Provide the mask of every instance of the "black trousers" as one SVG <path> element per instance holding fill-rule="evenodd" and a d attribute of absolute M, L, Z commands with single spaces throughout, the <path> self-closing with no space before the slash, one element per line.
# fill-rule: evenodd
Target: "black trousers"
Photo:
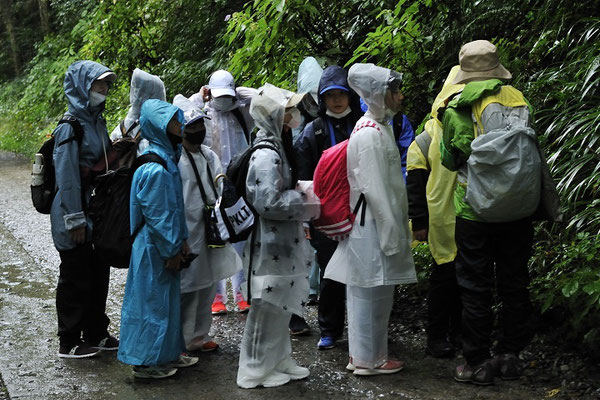
<path fill-rule="evenodd" d="M 82 338 L 83 332 L 83 340 L 93 343 L 102 339 L 108 335 L 109 319 L 105 312 L 106 303 L 108 291 L 110 267 L 100 263 L 90 243 L 86 243 L 69 250 L 59 252 L 61 260 L 59 277 L 56 296 L 56 304 L 58 319 L 58 334 L 61 345 L 70 346 L 78 343 Z"/>
<path fill-rule="evenodd" d="M 460 335 L 461 327 L 461 317 L 462 309 L 459 289 L 456 276 L 455 261 L 438 265 L 434 261 L 434 265 L 429 280 L 428 305 L 428 316 L 426 329 L 428 340 L 436 340 L 445 339 L 449 337 L 456 338 Z"/>
<path fill-rule="evenodd" d="M 501 305 L 500 318 L 500 337 L 496 352 L 501 353 L 511 352 L 518 353 L 527 345 L 531 338 L 532 330 L 529 323 L 531 310 L 528 288 L 529 278 L 527 264 L 531 253 L 533 241 L 533 226 L 529 219 L 503 223 L 486 223 L 457 218 L 456 229 L 456 240 L 458 251 L 456 262 L 457 280 L 460 288 L 463 308 L 462 319 L 463 354 L 470 365 L 477 365 L 490 357 L 490 346 L 494 317 L 492 309 L 494 301 L 493 292 L 495 287 Z"/>
<path fill-rule="evenodd" d="M 321 336 L 330 336 L 335 338 L 342 337 L 345 323 L 345 313 L 346 307 L 345 303 L 346 297 L 346 285 L 339 282 L 323 278 L 326 267 L 337 247 L 337 242 L 329 239 L 317 232 L 312 234 L 315 239 L 311 243 L 315 249 L 317 259 L 320 269 L 320 292 L 318 308 L 318 319 Z"/>

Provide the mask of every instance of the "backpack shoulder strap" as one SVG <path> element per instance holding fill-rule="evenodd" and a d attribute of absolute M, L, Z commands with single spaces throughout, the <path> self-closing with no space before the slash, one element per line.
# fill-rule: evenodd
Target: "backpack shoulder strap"
<path fill-rule="evenodd" d="M 242 128 L 248 143 L 251 143 L 251 139 L 250 136 L 249 131 L 244 118 L 239 108 L 239 107 L 232 110 L 231 111 Z"/>
<path fill-rule="evenodd" d="M 73 136 L 66 139 L 57 145 L 59 146 L 75 140 L 79 146 L 82 141 L 84 132 L 82 127 L 80 123 L 75 117 L 68 115 L 64 115 L 58 123 L 58 126 L 64 123 L 70 124 L 74 132 Z"/>
<path fill-rule="evenodd" d="M 167 166 L 166 161 L 156 154 L 154 153 L 146 153 L 137 158 L 133 164 L 130 171 L 131 175 L 133 176 L 133 174 L 141 165 L 152 162 L 160 164 L 167 171 Z"/>
<path fill-rule="evenodd" d="M 432 142 L 432 138 L 429 133 L 425 130 L 423 130 L 420 134 L 416 136 L 415 141 L 424 156 L 427 163 L 428 165 L 428 156 L 429 148 Z"/>

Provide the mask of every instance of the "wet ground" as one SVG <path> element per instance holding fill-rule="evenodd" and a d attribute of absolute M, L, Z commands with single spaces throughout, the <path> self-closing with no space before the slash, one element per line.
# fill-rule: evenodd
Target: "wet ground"
<path fill-rule="evenodd" d="M 65 360 L 57 358 L 58 345 L 54 300 L 59 260 L 51 241 L 49 216 L 38 214 L 31 205 L 29 189 L 29 162 L 0 153 L 0 372 L 10 399 L 184 399 L 343 399 L 347 398 L 366 399 L 537 399 L 565 397 L 596 398 L 597 388 L 590 383 L 579 391 L 568 392 L 560 375 L 555 376 L 548 370 L 545 378 L 539 378 L 534 368 L 519 381 L 505 382 L 498 380 L 495 386 L 482 388 L 459 384 L 451 380 L 452 370 L 461 360 L 439 360 L 423 355 L 424 336 L 421 319 L 423 300 L 411 297 L 397 301 L 390 328 L 390 354 L 406 361 L 407 369 L 395 375 L 358 378 L 344 370 L 347 360 L 347 341 L 341 341 L 337 348 L 322 352 L 316 349 L 317 335 L 316 308 L 308 308 L 307 319 L 313 330 L 313 336 L 292 339 L 294 356 L 300 364 L 309 367 L 312 375 L 306 380 L 271 389 L 240 390 L 235 383 L 240 342 L 246 316 L 232 313 L 214 318 L 213 333 L 222 347 L 213 354 L 200 354 L 200 364 L 180 371 L 174 377 L 160 381 L 141 381 L 132 379 L 130 367 L 119 363 L 114 352 L 105 352 L 95 359 Z M 127 271 L 112 270 L 110 291 L 107 312 L 111 320 L 110 330 L 118 336 L 120 307 Z M 527 363 L 533 368 L 536 364 L 535 353 L 529 352 Z M 0 399 L 6 398 L 0 382 Z M 563 364 L 554 362 L 554 367 L 561 369 Z"/>

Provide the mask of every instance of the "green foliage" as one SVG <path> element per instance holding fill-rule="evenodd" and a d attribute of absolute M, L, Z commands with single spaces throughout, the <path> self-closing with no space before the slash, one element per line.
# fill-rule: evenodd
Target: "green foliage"
<path fill-rule="evenodd" d="M 586 232 L 582 232 L 569 239 L 561 235 L 556 236 L 548 235 L 546 240 L 538 242 L 535 247 L 531 265 L 533 276 L 531 286 L 533 299 L 539 304 L 543 313 L 550 310 L 559 311 L 566 319 L 567 333 L 573 337 L 583 337 L 590 340 L 595 339 L 600 332 L 598 328 L 600 321 L 600 273 L 597 262 L 600 257 L 600 242 L 597 237 Z"/>

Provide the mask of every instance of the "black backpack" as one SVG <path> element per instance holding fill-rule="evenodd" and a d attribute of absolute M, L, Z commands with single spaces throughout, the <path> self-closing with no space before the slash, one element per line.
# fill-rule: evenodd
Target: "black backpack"
<path fill-rule="evenodd" d="M 34 179 L 41 181 L 31 185 L 31 192 L 32 202 L 37 211 L 43 214 L 50 214 L 51 207 L 56 193 L 56 186 L 55 171 L 53 163 L 53 153 L 56 141 L 53 134 L 50 139 L 46 140 L 41 147 L 36 155 L 36 160 L 33 167 L 33 171 Z M 71 116 L 66 115 L 58 122 L 57 127 L 64 123 L 68 123 L 73 129 L 74 135 L 58 144 L 56 148 L 72 141 L 76 141 L 79 147 L 82 141 L 84 132 L 82 127 L 78 120 Z"/>
<path fill-rule="evenodd" d="M 144 222 L 139 225 L 131 235 L 130 230 L 130 193 L 133 176 L 137 168 L 146 163 L 153 162 L 160 164 L 163 168 L 167 169 L 167 163 L 155 153 L 147 153 L 137 158 L 131 166 L 126 165 L 102 175 L 96 177 L 94 190 L 89 204 L 88 211 L 93 224 L 92 241 L 97 254 L 105 264 L 118 268 L 128 268 L 134 239 L 142 227 Z"/>

